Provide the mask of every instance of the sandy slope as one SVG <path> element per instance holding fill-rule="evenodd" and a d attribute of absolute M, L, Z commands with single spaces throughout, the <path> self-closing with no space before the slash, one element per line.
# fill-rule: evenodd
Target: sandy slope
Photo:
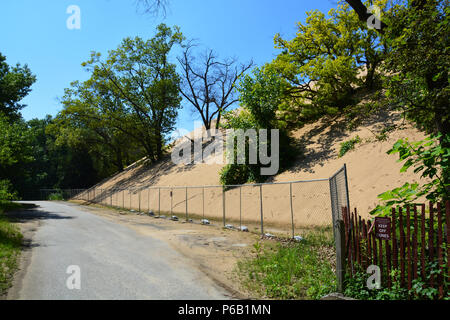
<path fill-rule="evenodd" d="M 381 114 L 367 120 L 357 129 L 351 132 L 345 129 L 346 123 L 344 119 L 325 119 L 296 130 L 293 134 L 303 151 L 292 168 L 274 177 L 273 181 L 280 182 L 328 178 L 345 163 L 348 169 L 350 199 L 352 207 L 357 207 L 360 214 L 365 214 L 377 204 L 377 195 L 384 191 L 401 185 L 407 181 L 413 181 L 419 178 L 411 172 L 400 173 L 401 164 L 397 162 L 398 156 L 385 154 L 398 138 L 408 138 L 412 141 L 423 139 L 423 134 L 395 114 Z M 203 188 L 184 189 L 151 189 L 147 187 L 219 185 L 219 172 L 223 165 L 213 164 L 174 165 L 169 157 L 155 166 L 135 165 L 96 186 L 95 197 L 105 203 L 137 209 L 148 210 L 171 212 L 184 216 L 186 209 L 186 196 L 188 200 L 187 209 L 190 214 L 205 215 L 210 218 L 222 218 L 222 188 L 205 188 L 203 205 Z M 295 226 L 328 224 L 330 220 L 330 198 L 328 181 L 300 183 L 293 184 L 293 206 Z M 291 216 L 289 196 L 289 184 L 266 186 L 262 187 L 264 220 L 267 225 L 285 230 L 290 230 Z M 259 187 L 243 187 L 241 191 L 242 202 L 240 207 L 240 189 L 234 189 L 226 192 L 226 213 L 227 221 L 238 221 L 241 211 L 243 224 L 259 221 L 260 217 Z M 341 142 L 348 140 L 358 134 L 363 142 L 341 158 L 337 157 Z M 395 123 L 398 129 L 389 133 L 387 141 L 376 141 L 375 136 L 382 128 Z M 91 190 L 90 197 L 94 196 L 95 191 Z M 169 194 L 172 190 L 172 200 Z"/>

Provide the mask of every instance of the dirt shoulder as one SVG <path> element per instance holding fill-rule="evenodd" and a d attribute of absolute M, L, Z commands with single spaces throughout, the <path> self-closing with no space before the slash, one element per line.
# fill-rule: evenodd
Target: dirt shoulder
<path fill-rule="evenodd" d="M 185 222 L 181 216 L 178 222 L 167 219 L 151 217 L 147 215 L 139 215 L 135 212 L 111 209 L 95 205 L 90 205 L 77 201 L 69 202 L 78 205 L 80 209 L 103 217 L 111 221 L 125 225 L 139 233 L 157 238 L 168 243 L 173 248 L 191 260 L 193 265 L 209 276 L 213 280 L 232 294 L 235 299 L 252 299 L 251 295 L 240 285 L 234 270 L 239 259 L 250 256 L 254 243 L 259 240 L 261 236 L 251 233 L 225 229 L 217 223 L 213 222 L 209 225 L 203 225 L 196 223 Z"/>

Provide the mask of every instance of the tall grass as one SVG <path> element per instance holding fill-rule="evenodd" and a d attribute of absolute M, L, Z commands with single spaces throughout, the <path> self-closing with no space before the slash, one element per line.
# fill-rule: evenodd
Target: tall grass
<path fill-rule="evenodd" d="M 5 293 L 11 284 L 14 272 L 17 270 L 18 264 L 18 258 L 20 254 L 23 237 L 18 227 L 12 224 L 4 214 L 6 211 L 20 207 L 20 204 L 13 203 L 8 201 L 0 201 L 0 296 Z"/>
<path fill-rule="evenodd" d="M 260 298 L 283 299 L 317 299 L 328 293 L 336 291 L 335 262 L 335 258 L 331 228 L 310 231 L 300 243 L 279 243 L 271 241 L 257 242 L 253 249 L 253 257 L 242 260 L 238 263 L 237 272 L 243 286 L 248 290 Z"/>

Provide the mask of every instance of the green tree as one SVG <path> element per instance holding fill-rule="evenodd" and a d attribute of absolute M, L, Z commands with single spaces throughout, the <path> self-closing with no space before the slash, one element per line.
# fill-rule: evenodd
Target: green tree
<path fill-rule="evenodd" d="M 31 85 L 35 82 L 36 78 L 31 72 L 27 65 L 22 66 L 19 64 L 13 67 L 9 66 L 6 62 L 6 57 L 0 53 L 0 114 L 5 115 L 8 119 L 15 120 L 21 117 L 19 111 L 25 106 L 19 102 L 31 91 Z"/>
<path fill-rule="evenodd" d="M 11 182 L 16 191 L 21 182 L 25 180 L 27 173 L 25 167 L 34 160 L 32 153 L 32 145 L 26 122 L 20 118 L 15 121 L 11 121 L 7 116 L 0 113 L 0 180 L 7 180 Z"/>
<path fill-rule="evenodd" d="M 385 16 L 386 21 L 385 36 L 389 49 L 385 65 L 388 94 L 391 103 L 405 112 L 407 117 L 415 122 L 429 133 L 442 133 L 441 138 L 450 133 L 450 114 L 449 110 L 450 92 L 449 81 L 450 59 L 450 41 L 449 37 L 450 31 L 449 15 L 450 11 L 449 1 L 440 1 L 429 0 L 425 1 L 408 1 L 407 5 L 397 4 Z"/>
<path fill-rule="evenodd" d="M 383 57 L 383 47 L 379 40 L 379 35 L 374 31 L 361 28 L 361 23 L 356 15 L 347 4 L 341 2 L 336 9 L 332 9 L 328 12 L 328 16 L 317 10 L 308 12 L 305 24 L 298 23 L 296 37 L 289 41 L 285 40 L 279 35 L 275 35 L 275 48 L 283 50 L 271 64 L 290 85 L 289 91 L 292 97 L 297 99 L 305 108 L 316 109 L 315 113 L 319 115 L 329 112 L 337 111 L 347 105 L 356 88 L 363 86 L 373 88 L 376 82 L 377 76 L 376 70 L 379 66 Z M 385 1 L 377 1 L 378 5 L 383 7 Z M 362 71 L 365 71 L 365 76 L 358 76 Z"/>
<path fill-rule="evenodd" d="M 91 79 L 93 84 L 103 97 L 110 99 L 111 103 L 103 105 L 110 107 L 108 114 L 113 118 L 115 127 L 139 143 L 145 151 L 148 158 L 152 161 L 158 160 L 162 157 L 166 136 L 173 130 L 181 100 L 179 89 L 180 79 L 176 71 L 176 66 L 169 62 L 169 54 L 172 48 L 183 40 L 183 36 L 176 26 L 173 30 L 162 23 L 157 28 L 157 34 L 153 38 L 146 41 L 138 37 L 124 39 L 119 47 L 115 50 L 110 50 L 107 61 L 101 61 L 99 53 L 92 53 L 91 59 L 82 64 L 94 72 Z M 126 122 L 122 119 L 123 113 L 127 115 Z"/>
<path fill-rule="evenodd" d="M 62 102 L 64 106 L 63 110 L 59 113 L 49 130 L 53 130 L 57 136 L 57 143 L 62 144 L 66 143 L 72 147 L 86 147 L 97 164 L 96 166 L 101 169 L 102 174 L 112 174 L 113 172 L 122 171 L 125 166 L 143 157 L 144 155 L 141 148 L 125 133 L 117 128 L 116 121 L 123 127 L 123 123 L 128 122 L 127 115 L 119 112 L 123 111 L 120 105 L 111 106 L 115 100 L 109 99 L 96 90 L 96 87 L 92 85 L 91 80 L 82 83 L 76 82 L 72 83 L 72 87 L 66 90 Z M 110 114 L 114 112 L 114 116 Z"/>
<path fill-rule="evenodd" d="M 352 96 L 357 88 L 364 87 L 373 89 L 379 77 L 376 71 L 383 59 L 383 46 L 376 31 L 361 28 L 362 24 L 358 17 L 346 3 L 341 2 L 336 9 L 332 9 L 328 12 L 328 16 L 317 10 L 308 12 L 305 24 L 299 22 L 296 37 L 289 41 L 282 38 L 278 33 L 275 37 L 275 48 L 283 50 L 271 64 L 281 77 L 287 80 L 290 86 L 288 91 L 297 104 L 301 105 L 300 112 L 308 118 L 338 111 L 350 103 Z M 376 2 L 379 6 L 384 7 L 386 0 Z"/>
<path fill-rule="evenodd" d="M 275 72 L 266 66 L 262 68 L 255 68 L 251 74 L 243 76 L 237 86 L 240 97 L 241 108 L 224 114 L 225 121 L 223 128 L 242 129 L 279 129 L 279 161 L 281 169 L 285 169 L 293 159 L 295 154 L 291 145 L 291 140 L 286 129 L 287 125 L 286 121 L 280 118 L 279 111 L 286 102 L 286 92 L 287 84 L 285 80 L 279 78 Z M 263 181 L 266 177 L 260 176 L 260 169 L 263 165 L 259 163 L 255 164 L 249 164 L 249 143 L 256 143 L 257 147 L 262 143 L 258 133 L 256 142 L 246 141 L 246 155 L 245 153 L 246 164 L 228 164 L 221 172 L 221 182 L 224 184 L 232 184 L 256 181 L 256 182 Z M 269 133 L 267 141 L 269 152 L 272 152 L 272 145 L 271 136 Z"/>

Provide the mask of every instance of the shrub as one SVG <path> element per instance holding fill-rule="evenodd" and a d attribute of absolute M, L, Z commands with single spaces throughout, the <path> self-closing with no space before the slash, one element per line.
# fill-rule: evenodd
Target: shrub
<path fill-rule="evenodd" d="M 359 271 L 351 278 L 348 274 L 346 277 L 344 295 L 350 297 L 357 299 L 364 300 L 402 300 L 409 299 L 409 294 L 408 290 L 401 287 L 400 282 L 396 276 L 398 274 L 398 270 L 392 270 L 391 275 L 395 279 L 391 287 L 392 288 L 383 288 L 370 290 L 367 286 L 367 279 L 369 275 L 363 271 Z"/>
<path fill-rule="evenodd" d="M 59 200 L 64 200 L 63 195 L 60 193 L 53 193 L 48 196 L 48 200 L 54 201 Z"/>
<path fill-rule="evenodd" d="M 18 198 L 17 192 L 13 191 L 12 190 L 12 185 L 10 181 L 8 180 L 0 180 L 0 201 L 3 200 L 13 200 Z"/>
<path fill-rule="evenodd" d="M 263 179 L 259 173 L 260 167 L 255 165 L 239 164 L 227 164 L 220 172 L 220 183 L 223 185 L 230 185 L 243 184 L 253 182 L 262 182 Z"/>
<path fill-rule="evenodd" d="M 349 151 L 354 149 L 356 144 L 361 142 L 361 140 L 359 136 L 356 136 L 356 137 L 348 141 L 341 143 L 341 147 L 339 153 L 339 157 L 341 157 L 347 153 Z"/>

